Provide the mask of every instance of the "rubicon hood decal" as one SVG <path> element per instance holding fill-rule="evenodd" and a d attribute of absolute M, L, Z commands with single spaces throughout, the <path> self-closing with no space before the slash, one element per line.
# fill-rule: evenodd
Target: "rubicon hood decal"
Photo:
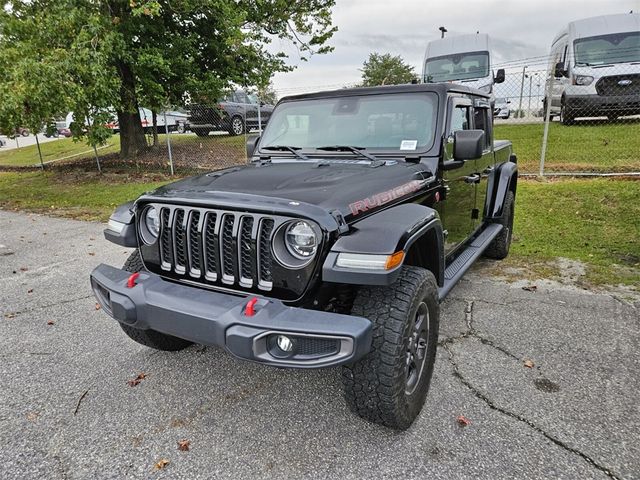
<path fill-rule="evenodd" d="M 428 182 L 425 180 L 413 180 L 392 189 L 379 193 L 373 195 L 364 199 L 355 201 L 349 205 L 351 214 L 355 216 L 398 199 L 415 192 L 421 189 Z"/>

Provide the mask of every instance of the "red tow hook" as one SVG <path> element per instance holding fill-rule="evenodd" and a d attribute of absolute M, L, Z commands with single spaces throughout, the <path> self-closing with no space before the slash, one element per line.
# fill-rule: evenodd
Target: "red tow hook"
<path fill-rule="evenodd" d="M 131 274 L 128 279 L 127 282 L 127 288 L 133 288 L 136 284 L 136 282 L 140 274 L 138 273 L 140 272 L 136 272 L 132 274 Z"/>
<path fill-rule="evenodd" d="M 258 301 L 258 297 L 254 297 L 250 300 L 249 300 L 245 307 L 244 314 L 246 316 L 254 316 L 255 314 L 255 305 Z"/>

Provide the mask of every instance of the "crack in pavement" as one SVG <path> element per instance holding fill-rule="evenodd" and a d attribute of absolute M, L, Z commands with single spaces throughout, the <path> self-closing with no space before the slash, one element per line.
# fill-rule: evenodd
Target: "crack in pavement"
<path fill-rule="evenodd" d="M 472 392 L 475 397 L 483 402 L 491 409 L 511 418 L 518 420 L 543 436 L 556 445 L 569 452 L 580 457 L 593 467 L 615 480 L 621 480 L 621 478 L 609 468 L 602 465 L 588 455 L 575 448 L 568 445 L 561 440 L 553 436 L 535 423 L 522 415 L 508 410 L 497 405 L 488 397 L 463 376 L 455 359 L 451 346 L 457 341 L 473 337 L 505 354 L 521 362 L 521 359 L 510 352 L 505 348 L 496 345 L 478 334 L 473 327 L 473 301 L 467 301 L 465 312 L 465 319 L 468 327 L 466 332 L 438 343 L 448 353 L 449 361 L 453 368 L 453 376 L 463 385 Z"/>

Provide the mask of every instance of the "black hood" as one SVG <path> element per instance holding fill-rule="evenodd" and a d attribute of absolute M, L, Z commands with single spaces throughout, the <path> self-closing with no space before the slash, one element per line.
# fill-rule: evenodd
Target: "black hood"
<path fill-rule="evenodd" d="M 166 185 L 149 195 L 166 199 L 179 199 L 181 203 L 193 196 L 203 199 L 210 193 L 213 205 L 218 193 L 241 193 L 264 197 L 269 197 L 310 204 L 321 208 L 326 211 L 339 210 L 344 216 L 357 215 L 395 201 L 423 190 L 432 178 L 425 165 L 391 161 L 379 166 L 373 166 L 368 162 L 342 161 L 322 161 L 316 162 L 295 161 L 291 162 L 260 164 L 254 163 L 185 179 Z"/>

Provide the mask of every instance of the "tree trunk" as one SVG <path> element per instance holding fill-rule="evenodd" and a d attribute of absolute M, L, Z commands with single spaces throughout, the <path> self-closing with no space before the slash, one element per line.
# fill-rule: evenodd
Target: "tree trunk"
<path fill-rule="evenodd" d="M 121 82 L 120 94 L 122 106 L 122 110 L 117 112 L 118 120 L 120 131 L 120 157 L 123 159 L 135 159 L 138 155 L 146 150 L 147 146 L 143 128 L 140 120 L 139 107 L 135 91 L 135 78 L 131 68 L 126 62 L 119 62 L 117 64 Z"/>

